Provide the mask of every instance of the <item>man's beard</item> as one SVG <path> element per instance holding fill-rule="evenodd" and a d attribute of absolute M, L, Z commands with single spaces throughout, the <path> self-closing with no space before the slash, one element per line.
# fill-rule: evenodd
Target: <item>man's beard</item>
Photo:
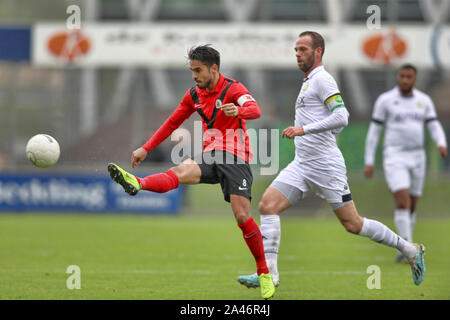
<path fill-rule="evenodd" d="M 209 80 L 203 85 L 197 84 L 197 85 L 200 89 L 204 89 L 208 87 L 210 84 L 212 80 L 211 79 Z"/>
<path fill-rule="evenodd" d="M 305 62 L 303 68 L 299 68 L 305 73 L 308 72 L 312 67 L 315 63 L 315 59 L 313 56 L 310 63 Z"/>
<path fill-rule="evenodd" d="M 411 94 L 412 92 L 413 87 L 411 87 L 405 90 L 401 88 L 400 89 L 401 93 L 406 96 Z"/>

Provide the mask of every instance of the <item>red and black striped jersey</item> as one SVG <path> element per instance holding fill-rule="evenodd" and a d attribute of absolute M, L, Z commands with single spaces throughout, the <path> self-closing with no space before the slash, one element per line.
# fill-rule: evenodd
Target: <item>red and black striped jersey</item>
<path fill-rule="evenodd" d="M 246 120 L 256 119 L 260 117 L 261 113 L 258 105 L 255 100 L 244 85 L 231 78 L 227 78 L 220 74 L 219 80 L 215 88 L 208 92 L 206 89 L 201 89 L 196 86 L 189 89 L 176 109 L 156 132 L 142 147 L 149 152 L 163 141 L 187 119 L 195 112 L 198 112 L 202 119 L 204 135 L 203 153 L 213 150 L 223 150 L 234 154 L 249 163 L 253 155 L 250 147 L 249 138 L 246 125 Z M 229 103 L 233 103 L 238 106 L 239 112 L 237 117 L 229 117 L 219 108 L 223 105 Z"/>

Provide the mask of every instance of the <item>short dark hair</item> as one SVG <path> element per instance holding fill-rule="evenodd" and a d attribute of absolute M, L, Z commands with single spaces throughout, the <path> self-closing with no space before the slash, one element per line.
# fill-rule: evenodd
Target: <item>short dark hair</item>
<path fill-rule="evenodd" d="M 319 33 L 312 31 L 303 31 L 299 36 L 299 37 L 306 36 L 310 36 L 312 40 L 312 45 L 314 50 L 319 47 L 322 48 L 322 52 L 321 56 L 322 58 L 325 50 L 325 43 L 324 39 Z"/>
<path fill-rule="evenodd" d="M 196 47 L 192 47 L 188 52 L 188 59 L 191 60 L 197 60 L 202 62 L 209 67 L 210 67 L 214 64 L 218 64 L 217 65 L 220 69 L 220 53 L 215 49 L 210 46 L 210 44 L 205 44 L 207 45 L 201 45 Z"/>
<path fill-rule="evenodd" d="M 405 69 L 409 69 L 413 70 L 416 75 L 417 73 L 417 69 L 413 64 L 407 63 L 402 65 L 401 65 L 399 69 L 397 70 L 399 71 Z"/>

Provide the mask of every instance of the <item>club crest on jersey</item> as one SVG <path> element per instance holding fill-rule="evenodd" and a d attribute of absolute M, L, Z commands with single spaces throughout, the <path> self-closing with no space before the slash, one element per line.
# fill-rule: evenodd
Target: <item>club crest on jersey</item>
<path fill-rule="evenodd" d="M 302 89 L 302 92 L 306 92 L 304 91 L 308 90 L 309 86 L 310 86 L 309 82 L 307 83 L 306 83 Z"/>
<path fill-rule="evenodd" d="M 219 99 L 217 99 L 215 105 L 216 108 L 219 109 L 222 107 L 222 101 Z"/>

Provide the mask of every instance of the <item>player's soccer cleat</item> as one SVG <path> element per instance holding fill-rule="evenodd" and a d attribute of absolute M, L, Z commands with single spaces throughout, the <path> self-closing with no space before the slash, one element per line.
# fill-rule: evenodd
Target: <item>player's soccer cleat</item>
<path fill-rule="evenodd" d="M 248 288 L 256 288 L 260 286 L 258 275 L 255 272 L 254 274 L 245 276 L 239 276 L 237 279 L 240 284 L 245 286 Z M 279 287 L 279 276 L 271 275 L 275 287 Z"/>
<path fill-rule="evenodd" d="M 113 163 L 109 163 L 108 166 L 108 170 L 112 179 L 117 183 L 121 185 L 127 193 L 134 196 L 135 195 L 140 191 L 141 187 L 136 177 L 133 175 L 120 168 L 120 167 Z"/>
<path fill-rule="evenodd" d="M 261 273 L 259 276 L 259 282 L 261 289 L 261 294 L 264 299 L 269 299 L 274 296 L 275 291 L 275 287 L 271 276 L 270 273 L 265 274 Z"/>
<path fill-rule="evenodd" d="M 409 261 L 411 268 L 412 272 L 413 280 L 416 285 L 420 285 L 422 282 L 425 275 L 425 271 L 426 271 L 424 260 L 425 248 L 423 244 L 414 244 L 417 248 L 417 254 L 413 257 L 409 259 Z"/>
<path fill-rule="evenodd" d="M 237 279 L 240 284 L 245 286 L 248 288 L 256 288 L 260 286 L 259 281 L 258 275 L 255 272 L 254 274 L 245 276 L 239 276 Z"/>

